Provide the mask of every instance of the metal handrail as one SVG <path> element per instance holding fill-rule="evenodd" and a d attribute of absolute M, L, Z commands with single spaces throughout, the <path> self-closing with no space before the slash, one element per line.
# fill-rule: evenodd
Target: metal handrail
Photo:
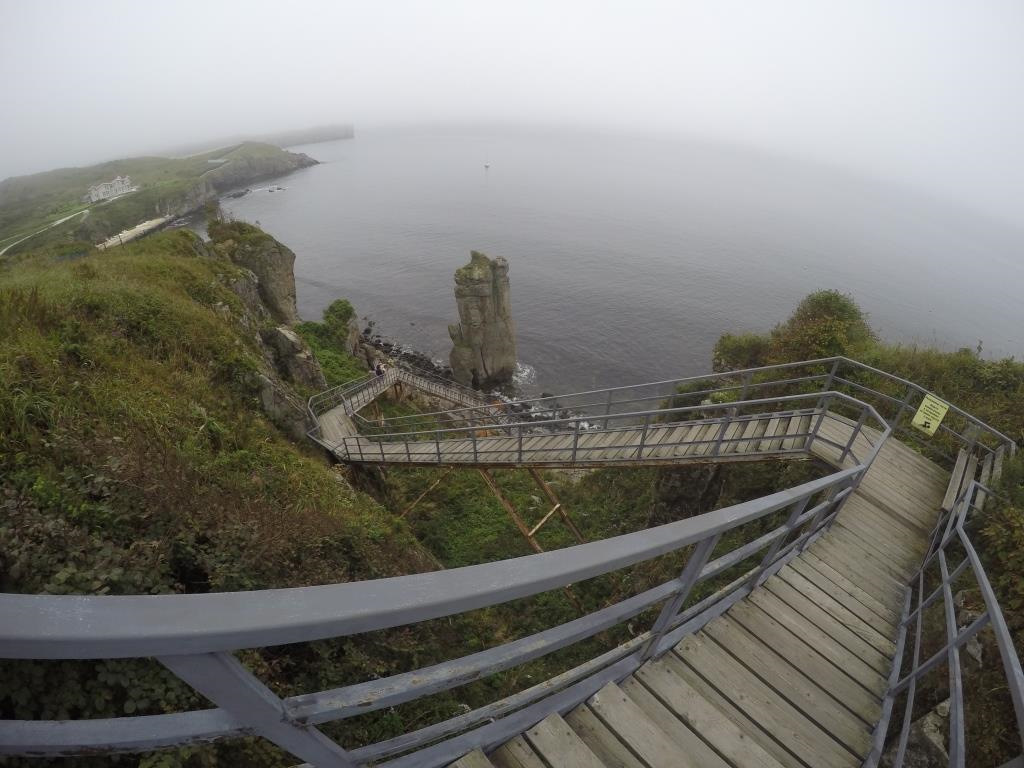
<path fill-rule="evenodd" d="M 195 713 L 124 718 L 112 730 L 121 740 L 107 745 L 116 749 L 156 748 L 200 737 L 220 737 L 254 730 L 315 765 L 326 760 L 321 734 L 307 724 L 326 722 L 435 693 L 557 650 L 632 618 L 645 609 L 663 604 L 662 613 L 654 628 L 613 663 L 571 682 L 559 695 L 584 696 L 610 675 L 634 669 L 742 598 L 828 528 L 867 466 L 859 465 L 778 493 L 662 526 L 562 550 L 476 566 L 359 583 L 242 593 L 119 597 L 0 595 L 0 612 L 8 619 L 0 632 L 0 658 L 113 658 L 154 656 L 219 707 Z M 231 655 L 232 650 L 314 640 L 384 629 L 481 608 L 559 588 L 688 547 L 696 546 L 681 577 L 577 620 L 480 653 L 389 678 L 283 700 L 274 697 Z M 736 551 L 710 558 L 721 534 L 787 509 L 786 521 L 756 541 L 769 552 L 731 590 L 695 613 L 682 607 L 693 586 L 760 552 Z M 0 723 L 0 752 L 65 753 L 83 745 L 77 742 L 111 720 L 74 723 Z M 510 738 L 524 714 L 552 704 L 539 694 L 512 715 L 417 753 L 415 765 L 438 766 L 455 758 L 468 739 L 492 741 Z M 331 764 L 354 765 L 353 759 L 331 743 Z M 276 710 L 275 728 L 265 723 L 268 695 Z M 372 759 L 395 755 L 394 745 L 383 745 Z M 476 724 L 488 721 L 494 704 L 477 712 Z M 363 749 L 359 760 L 370 759 L 369 747 Z M 824 500 L 812 506 L 811 500 L 824 493 Z"/>
<path fill-rule="evenodd" d="M 1013 708 L 1022 750 L 1024 750 L 1024 673 L 1006 621 L 970 534 L 969 524 L 972 513 L 979 512 L 985 499 L 995 494 L 991 488 L 977 480 L 972 480 L 960 495 L 950 511 L 940 517 L 933 532 L 932 543 L 921 565 L 906 585 L 904 607 L 899 627 L 899 641 L 880 720 L 875 729 L 872 749 L 864 763 L 864 768 L 875 768 L 879 762 L 897 699 L 905 694 L 902 722 L 892 763 L 893 768 L 902 768 L 906 754 L 918 684 L 921 679 L 947 664 L 950 692 L 948 764 L 954 768 L 964 768 L 966 755 L 965 708 L 960 649 L 988 625 L 993 631 Z M 968 570 L 972 573 L 986 609 L 968 625 L 962 628 L 958 626 L 952 590 L 953 583 Z M 921 659 L 925 609 L 941 599 L 943 606 L 946 641 L 943 647 L 925 660 Z M 936 560 L 939 566 L 940 582 L 926 596 L 926 570 Z M 903 670 L 903 650 L 912 621 L 914 634 L 911 664 L 908 671 Z M 963 558 L 955 568 L 950 569 L 948 555 L 955 546 L 963 551 Z"/>
<path fill-rule="evenodd" d="M 843 461 L 849 453 L 858 461 L 853 444 L 870 416 L 877 430 L 887 431 L 889 426 L 873 407 L 841 392 L 815 392 L 741 401 L 661 408 L 616 414 L 598 419 L 603 425 L 591 431 L 584 428 L 592 419 L 582 416 L 504 423 L 497 426 L 507 437 L 476 437 L 477 425 L 437 428 L 362 437 L 345 437 L 338 443 L 324 445 L 343 460 L 402 463 L 402 456 L 384 453 L 383 444 L 404 443 L 404 461 L 414 462 L 414 445 L 417 463 L 450 463 L 481 464 L 493 455 L 509 454 L 506 446 L 486 447 L 510 436 L 519 437 L 515 449 L 515 463 L 522 464 L 529 458 L 531 463 L 570 465 L 590 463 L 589 453 L 620 448 L 636 448 L 636 454 L 611 460 L 594 458 L 602 463 L 630 463 L 643 459 L 645 447 L 650 451 L 682 445 L 705 444 L 709 450 L 701 453 L 706 459 L 720 456 L 724 449 L 747 442 L 779 442 L 789 448 L 776 447 L 766 451 L 744 451 L 747 456 L 757 453 L 808 453 L 816 440 L 840 448 Z M 811 416 L 814 428 L 772 437 L 726 437 L 729 424 L 737 421 L 768 420 L 779 417 Z M 858 408 L 861 417 L 848 444 L 840 445 L 818 433 L 827 407 L 836 401 Z M 687 422 L 681 417 L 695 413 L 702 415 L 695 423 L 718 423 L 716 434 L 697 440 L 688 435 L 674 441 L 661 441 L 646 447 L 644 439 L 652 424 L 659 430 Z M 638 423 L 644 425 L 639 442 L 611 443 L 592 448 L 581 446 L 579 438 L 588 431 L 603 433 L 635 429 Z M 572 445 L 567 447 L 534 449 L 522 440 L 525 430 L 545 430 L 545 435 L 572 435 Z M 816 407 L 767 410 L 749 415 L 740 414 L 744 409 L 797 403 L 814 400 Z M 471 450 L 453 455 L 446 447 L 463 441 L 471 437 Z M 437 459 L 425 460 L 423 447 L 434 445 L 428 453 Z M 876 452 L 881 443 L 868 437 Z M 608 426 L 614 421 L 622 421 L 626 426 Z M 722 411 L 724 416 L 716 418 L 708 414 Z M 547 460 L 535 458 L 537 453 L 546 454 Z M 828 418 L 839 418 L 829 410 Z"/>
<path fill-rule="evenodd" d="M 847 379 L 840 375 L 845 366 L 880 377 L 907 389 L 909 393 L 922 396 L 930 392 L 914 382 L 844 356 L 834 356 L 806 361 L 779 364 L 665 380 L 634 385 L 626 385 L 559 395 L 504 401 L 505 408 L 526 408 L 549 403 L 561 410 L 568 406 L 576 410 L 589 406 L 604 407 L 609 405 L 608 396 L 648 388 L 666 390 L 699 381 L 712 381 L 724 379 L 750 379 L 757 374 L 806 367 L 832 367 L 829 373 L 782 380 L 749 381 L 730 387 L 712 388 L 684 393 L 687 397 L 729 390 L 740 390 L 744 392 L 750 387 L 766 387 L 815 381 L 825 381 L 824 389 L 831 389 L 835 381 L 882 398 L 899 407 L 894 423 L 898 423 L 910 406 L 910 399 L 906 394 L 902 400 L 884 392 Z M 953 404 L 948 402 L 951 412 L 981 431 L 990 434 L 998 443 L 1010 448 L 1015 442 L 1008 436 Z M 421 417 L 458 415 L 460 408 L 407 416 L 391 417 L 382 421 L 396 423 Z M 611 406 L 665 397 L 673 393 L 664 392 L 641 399 L 610 400 Z M 590 403 L 565 406 L 559 404 L 574 398 L 596 396 Z M 964 435 L 956 432 L 943 425 L 940 429 L 955 436 L 963 442 L 972 442 Z"/>
<path fill-rule="evenodd" d="M 712 445 L 721 447 L 729 420 L 771 417 L 777 413 L 740 414 L 743 409 L 816 399 L 815 407 L 788 412 L 819 416 L 813 430 L 776 439 L 801 438 L 795 452 L 810 453 L 824 417 L 840 420 L 851 432 L 847 444 L 827 441 L 855 463 L 819 479 L 754 500 L 646 530 L 550 552 L 463 568 L 355 583 L 249 592 L 148 596 L 64 596 L 0 595 L 0 658 L 44 659 L 153 657 L 214 704 L 215 708 L 174 714 L 77 721 L 0 721 L 0 754 L 54 755 L 105 750 L 140 751 L 243 734 L 258 734 L 311 764 L 353 767 L 370 761 L 389 766 L 442 766 L 473 748 L 497 746 L 555 711 L 563 711 L 664 652 L 745 597 L 829 528 L 894 430 L 872 404 L 825 386 L 818 392 L 609 415 L 609 419 L 670 414 L 723 411 L 725 416 L 702 421 L 722 426 Z M 388 677 L 283 699 L 278 698 L 232 655 L 234 650 L 316 640 L 391 628 L 495 605 L 559 588 L 691 547 L 679 577 L 567 623 L 471 655 Z M 314 726 L 414 700 L 526 662 L 591 637 L 659 605 L 661 610 L 650 629 L 629 641 L 543 683 L 493 703 L 388 740 L 347 752 Z M 309 404 L 311 415 L 325 405 L 387 388 L 402 375 L 397 370 L 383 380 L 367 376 L 335 388 Z M 716 551 L 724 534 L 783 511 L 784 521 L 726 553 Z M 751 563 L 734 581 L 693 605 L 686 604 L 695 585 Z M 857 422 L 829 410 L 834 402 L 857 409 Z M 962 518 L 948 518 L 945 525 L 959 536 L 964 531 Z M 916 662 L 906 686 L 931 669 Z M 578 438 L 582 415 L 552 421 L 573 424 Z M 939 558 L 951 537 L 936 536 Z M 854 444 L 861 435 L 871 448 L 865 454 Z M 902 683 L 896 671 L 890 690 Z M 834 362 L 830 382 L 840 366 Z"/>

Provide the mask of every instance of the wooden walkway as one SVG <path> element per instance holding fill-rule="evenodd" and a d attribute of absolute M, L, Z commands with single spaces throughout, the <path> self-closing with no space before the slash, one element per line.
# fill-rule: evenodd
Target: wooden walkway
<path fill-rule="evenodd" d="M 831 529 L 762 586 L 660 659 L 652 660 L 619 684 L 610 684 L 581 705 L 562 715 L 552 715 L 486 756 L 477 750 L 454 763 L 455 768 L 687 768 L 857 768 L 869 751 L 891 667 L 906 582 L 920 563 L 951 475 L 895 440 L 888 441 Z"/>
<path fill-rule="evenodd" d="M 549 717 L 486 755 L 478 750 L 459 758 L 453 768 L 839 768 L 858 768 L 870 751 L 892 665 L 908 581 L 921 562 L 940 511 L 979 468 L 963 455 L 952 475 L 895 439 L 888 439 L 830 529 L 761 586 L 657 660 L 651 660 L 626 679 L 609 684 L 578 707 Z M 881 433 L 837 414 L 812 409 L 739 415 L 720 410 L 714 417 L 636 427 L 539 434 L 496 425 L 441 440 L 379 441 L 355 433 L 347 422 L 321 416 L 324 440 L 336 442 L 335 453 L 346 461 L 398 465 L 553 466 L 696 463 L 814 456 L 840 468 L 857 465 L 881 440 Z M 993 472 L 991 458 L 983 475 Z"/>
<path fill-rule="evenodd" d="M 354 463 L 458 466 L 568 466 L 617 464 L 671 464 L 683 460 L 726 461 L 761 460 L 803 454 L 804 446 L 812 428 L 814 416 L 809 410 L 737 416 L 650 425 L 647 429 L 636 427 L 582 430 L 577 434 L 573 432 L 526 432 L 520 436 L 516 431 L 499 425 L 477 429 L 456 438 L 431 440 L 423 433 L 407 441 L 379 440 L 355 434 L 342 409 L 336 408 L 320 417 L 323 440 L 341 460 Z"/>

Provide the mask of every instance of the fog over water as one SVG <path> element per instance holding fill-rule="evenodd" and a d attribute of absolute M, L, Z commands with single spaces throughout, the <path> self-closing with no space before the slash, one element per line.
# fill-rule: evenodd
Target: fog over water
<path fill-rule="evenodd" d="M 1024 234 L 1014 228 L 905 188 L 794 160 L 715 143 L 656 140 L 560 131 L 422 128 L 360 133 L 356 139 L 298 147 L 324 163 L 277 180 L 285 191 L 258 190 L 223 204 L 234 217 L 259 223 L 295 250 L 300 314 L 315 319 L 330 301 L 344 295 L 378 324 L 378 330 L 443 359 L 450 348 L 446 327 L 456 320 L 452 275 L 474 249 L 508 258 L 521 360 L 538 371 L 530 390 L 565 391 L 704 373 L 710 367 L 712 346 L 721 332 L 763 331 L 787 317 L 804 294 L 827 286 L 849 291 L 870 314 L 870 321 L 887 340 L 973 347 L 981 340 L 987 355 L 1024 355 L 1024 263 L 1021 258 Z"/>
<path fill-rule="evenodd" d="M 860 0 L 840 3 L 815 0 L 644 0 L 617 2 L 522 0 L 500 4 L 466 0 L 358 0 L 179 0 L 161 3 L 132 0 L 0 0 L 0 177 L 175 147 L 229 136 L 349 121 L 361 129 L 393 124 L 468 123 L 595 127 L 615 133 L 659 135 L 727 141 L 800 156 L 911 184 L 1022 224 L 1024 100 L 1020 98 L 1024 66 L 1024 4 L 1017 0 Z"/>

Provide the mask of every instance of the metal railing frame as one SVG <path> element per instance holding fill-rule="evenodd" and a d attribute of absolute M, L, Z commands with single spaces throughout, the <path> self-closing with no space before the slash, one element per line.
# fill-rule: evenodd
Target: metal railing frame
<path fill-rule="evenodd" d="M 550 552 L 469 567 L 355 583 L 256 592 L 150 596 L 62 596 L 0 595 L 0 659 L 105 659 L 153 657 L 212 702 L 215 708 L 191 712 L 79 721 L 0 721 L 0 754 L 56 755 L 80 752 L 149 750 L 242 735 L 258 734 L 313 765 L 350 767 L 372 762 L 389 766 L 442 766 L 475 747 L 494 747 L 554 712 L 566 712 L 609 682 L 623 679 L 650 658 L 659 656 L 738 602 L 828 530 L 894 429 L 872 405 L 842 392 L 824 391 L 727 403 L 652 410 L 643 415 L 650 428 L 652 414 L 733 408 L 733 420 L 744 419 L 741 409 L 817 397 L 820 404 L 802 411 L 816 428 L 772 438 L 796 440 L 795 452 L 808 451 L 821 436 L 818 429 L 837 401 L 858 410 L 859 421 L 845 420 L 854 438 L 844 445 L 830 443 L 855 463 L 816 480 L 754 500 L 646 530 Z M 454 615 L 553 590 L 692 547 L 679 577 L 574 620 L 478 653 L 387 677 L 281 700 L 234 657 L 233 651 L 348 636 Z M 661 609 L 651 629 L 575 668 L 497 702 L 401 736 L 346 752 L 315 726 L 425 697 L 524 663 L 593 636 L 660 605 Z M 391 386 L 401 374 L 394 370 L 381 380 L 363 378 L 310 401 L 310 412 Z M 785 519 L 765 533 L 715 557 L 721 536 L 780 512 Z M 755 563 L 727 585 L 691 606 L 685 604 L 695 586 L 750 561 Z M 900 679 L 895 670 L 884 715 L 892 710 L 891 698 L 935 666 L 915 658 L 912 672 Z M 707 419 L 709 452 L 726 443 L 723 418 Z M 960 518 L 951 528 L 972 556 L 971 569 L 988 585 Z M 1002 617 L 988 587 L 986 615 L 994 627 Z M 936 537 L 935 556 L 943 563 L 950 536 Z M 947 605 L 949 582 L 963 570 L 942 568 Z M 902 645 L 911 616 L 909 593 L 899 641 Z M 947 657 L 956 652 L 963 640 L 951 637 Z M 571 422 L 578 437 L 581 416 L 554 421 Z M 861 455 L 854 441 L 865 439 L 870 449 Z M 1011 670 L 1019 684 L 1021 666 L 1017 663 Z"/>
<path fill-rule="evenodd" d="M 902 768 L 906 755 L 918 682 L 946 662 L 948 668 L 950 696 L 949 721 L 949 765 L 953 768 L 964 768 L 966 759 L 963 677 L 959 653 L 961 648 L 987 626 L 993 631 L 1014 712 L 1021 749 L 1024 756 L 1024 673 L 1004 616 L 970 535 L 969 526 L 971 514 L 982 509 L 979 501 L 994 494 L 993 489 L 973 479 L 961 493 L 952 509 L 940 517 L 933 532 L 932 541 L 921 565 L 908 582 L 893 669 L 890 675 L 881 718 L 875 729 L 872 749 L 864 763 L 864 768 L 874 768 L 878 765 L 889 729 L 897 697 L 906 692 L 906 697 L 896 749 L 891 765 L 895 768 Z M 986 609 L 966 627 L 960 628 L 957 621 L 952 586 L 967 570 L 972 574 Z M 920 658 L 924 628 L 923 618 L 926 608 L 942 599 L 946 642 L 942 648 L 923 662 Z M 910 669 L 904 673 L 902 667 L 905 643 L 911 622 L 914 623 L 914 642 Z M 933 562 L 938 564 L 940 581 L 929 593 L 925 595 L 926 571 Z M 951 547 L 961 547 L 965 556 L 955 568 L 950 569 L 947 556 Z"/>
<path fill-rule="evenodd" d="M 611 411 L 616 405 L 633 405 L 678 394 L 689 397 L 735 390 L 746 401 L 749 388 L 762 388 L 808 382 L 822 382 L 821 391 L 831 391 L 836 383 L 862 393 L 880 397 L 896 409 L 895 417 L 887 420 L 893 426 L 901 425 L 905 414 L 914 409 L 913 398 L 930 394 L 929 390 L 909 380 L 843 356 L 825 358 L 707 374 L 633 385 L 627 385 L 560 395 L 502 401 L 506 409 L 539 407 L 543 410 L 559 411 L 569 409 L 579 412 L 591 407 Z M 951 414 L 991 437 L 996 444 L 1010 445 L 1013 440 L 950 402 Z M 842 375 L 845 369 L 878 377 L 904 389 L 903 397 L 896 397 Z M 829 371 L 795 378 L 753 381 L 754 376 L 798 368 L 821 368 Z M 701 381 L 738 380 L 737 384 L 679 393 L 675 391 L 681 386 Z M 423 417 L 457 414 L 458 409 L 384 419 L 385 423 L 398 423 Z M 617 393 L 628 393 L 644 389 L 657 389 L 657 393 L 641 398 L 614 399 Z M 939 426 L 939 431 L 968 443 L 965 432 L 959 432 L 945 423 Z M 590 397 L 589 402 L 571 403 L 571 398 Z M 917 435 L 900 427 L 899 434 Z M 462 387 L 469 395 L 476 391 Z M 981 446 L 988 451 L 993 449 L 989 446 Z"/>

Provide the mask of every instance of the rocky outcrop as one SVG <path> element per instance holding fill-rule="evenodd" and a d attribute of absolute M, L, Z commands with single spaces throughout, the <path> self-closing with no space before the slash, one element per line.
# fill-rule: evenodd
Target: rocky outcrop
<path fill-rule="evenodd" d="M 298 322 L 294 273 L 295 253 L 272 237 L 256 227 L 242 222 L 215 221 L 209 224 L 208 229 L 214 251 L 239 266 L 251 271 L 257 277 L 259 294 L 263 303 L 277 322 L 290 325 Z"/>
<path fill-rule="evenodd" d="M 939 704 L 932 710 L 911 724 L 902 768 L 946 768 L 949 764 L 949 756 L 946 749 L 948 722 L 950 703 L 948 699 Z M 880 762 L 881 768 L 891 768 L 895 763 L 896 754 L 899 748 L 897 739 L 882 756 Z"/>
<path fill-rule="evenodd" d="M 271 422 L 297 442 L 305 442 L 307 431 L 310 427 L 307 418 L 304 402 L 273 377 L 259 372 L 256 376 L 256 385 L 261 406 Z"/>
<path fill-rule="evenodd" d="M 455 294 L 460 323 L 449 326 L 449 333 L 454 343 L 449 360 L 457 382 L 481 388 L 510 383 L 515 370 L 517 356 L 514 327 L 511 316 L 509 294 L 508 263 L 502 258 L 491 259 L 482 253 L 473 250 L 469 264 L 455 271 Z"/>
<path fill-rule="evenodd" d="M 201 181 L 208 182 L 217 192 L 223 192 L 259 179 L 274 177 L 302 168 L 318 164 L 316 160 L 304 154 L 285 151 L 269 145 L 251 142 L 242 145 L 225 155 L 226 162 L 202 174 Z"/>
<path fill-rule="evenodd" d="M 271 351 L 277 371 L 289 381 L 304 388 L 320 391 L 326 388 L 326 381 L 322 370 L 314 355 L 305 343 L 296 333 L 285 325 L 264 330 L 261 335 L 263 341 Z"/>

